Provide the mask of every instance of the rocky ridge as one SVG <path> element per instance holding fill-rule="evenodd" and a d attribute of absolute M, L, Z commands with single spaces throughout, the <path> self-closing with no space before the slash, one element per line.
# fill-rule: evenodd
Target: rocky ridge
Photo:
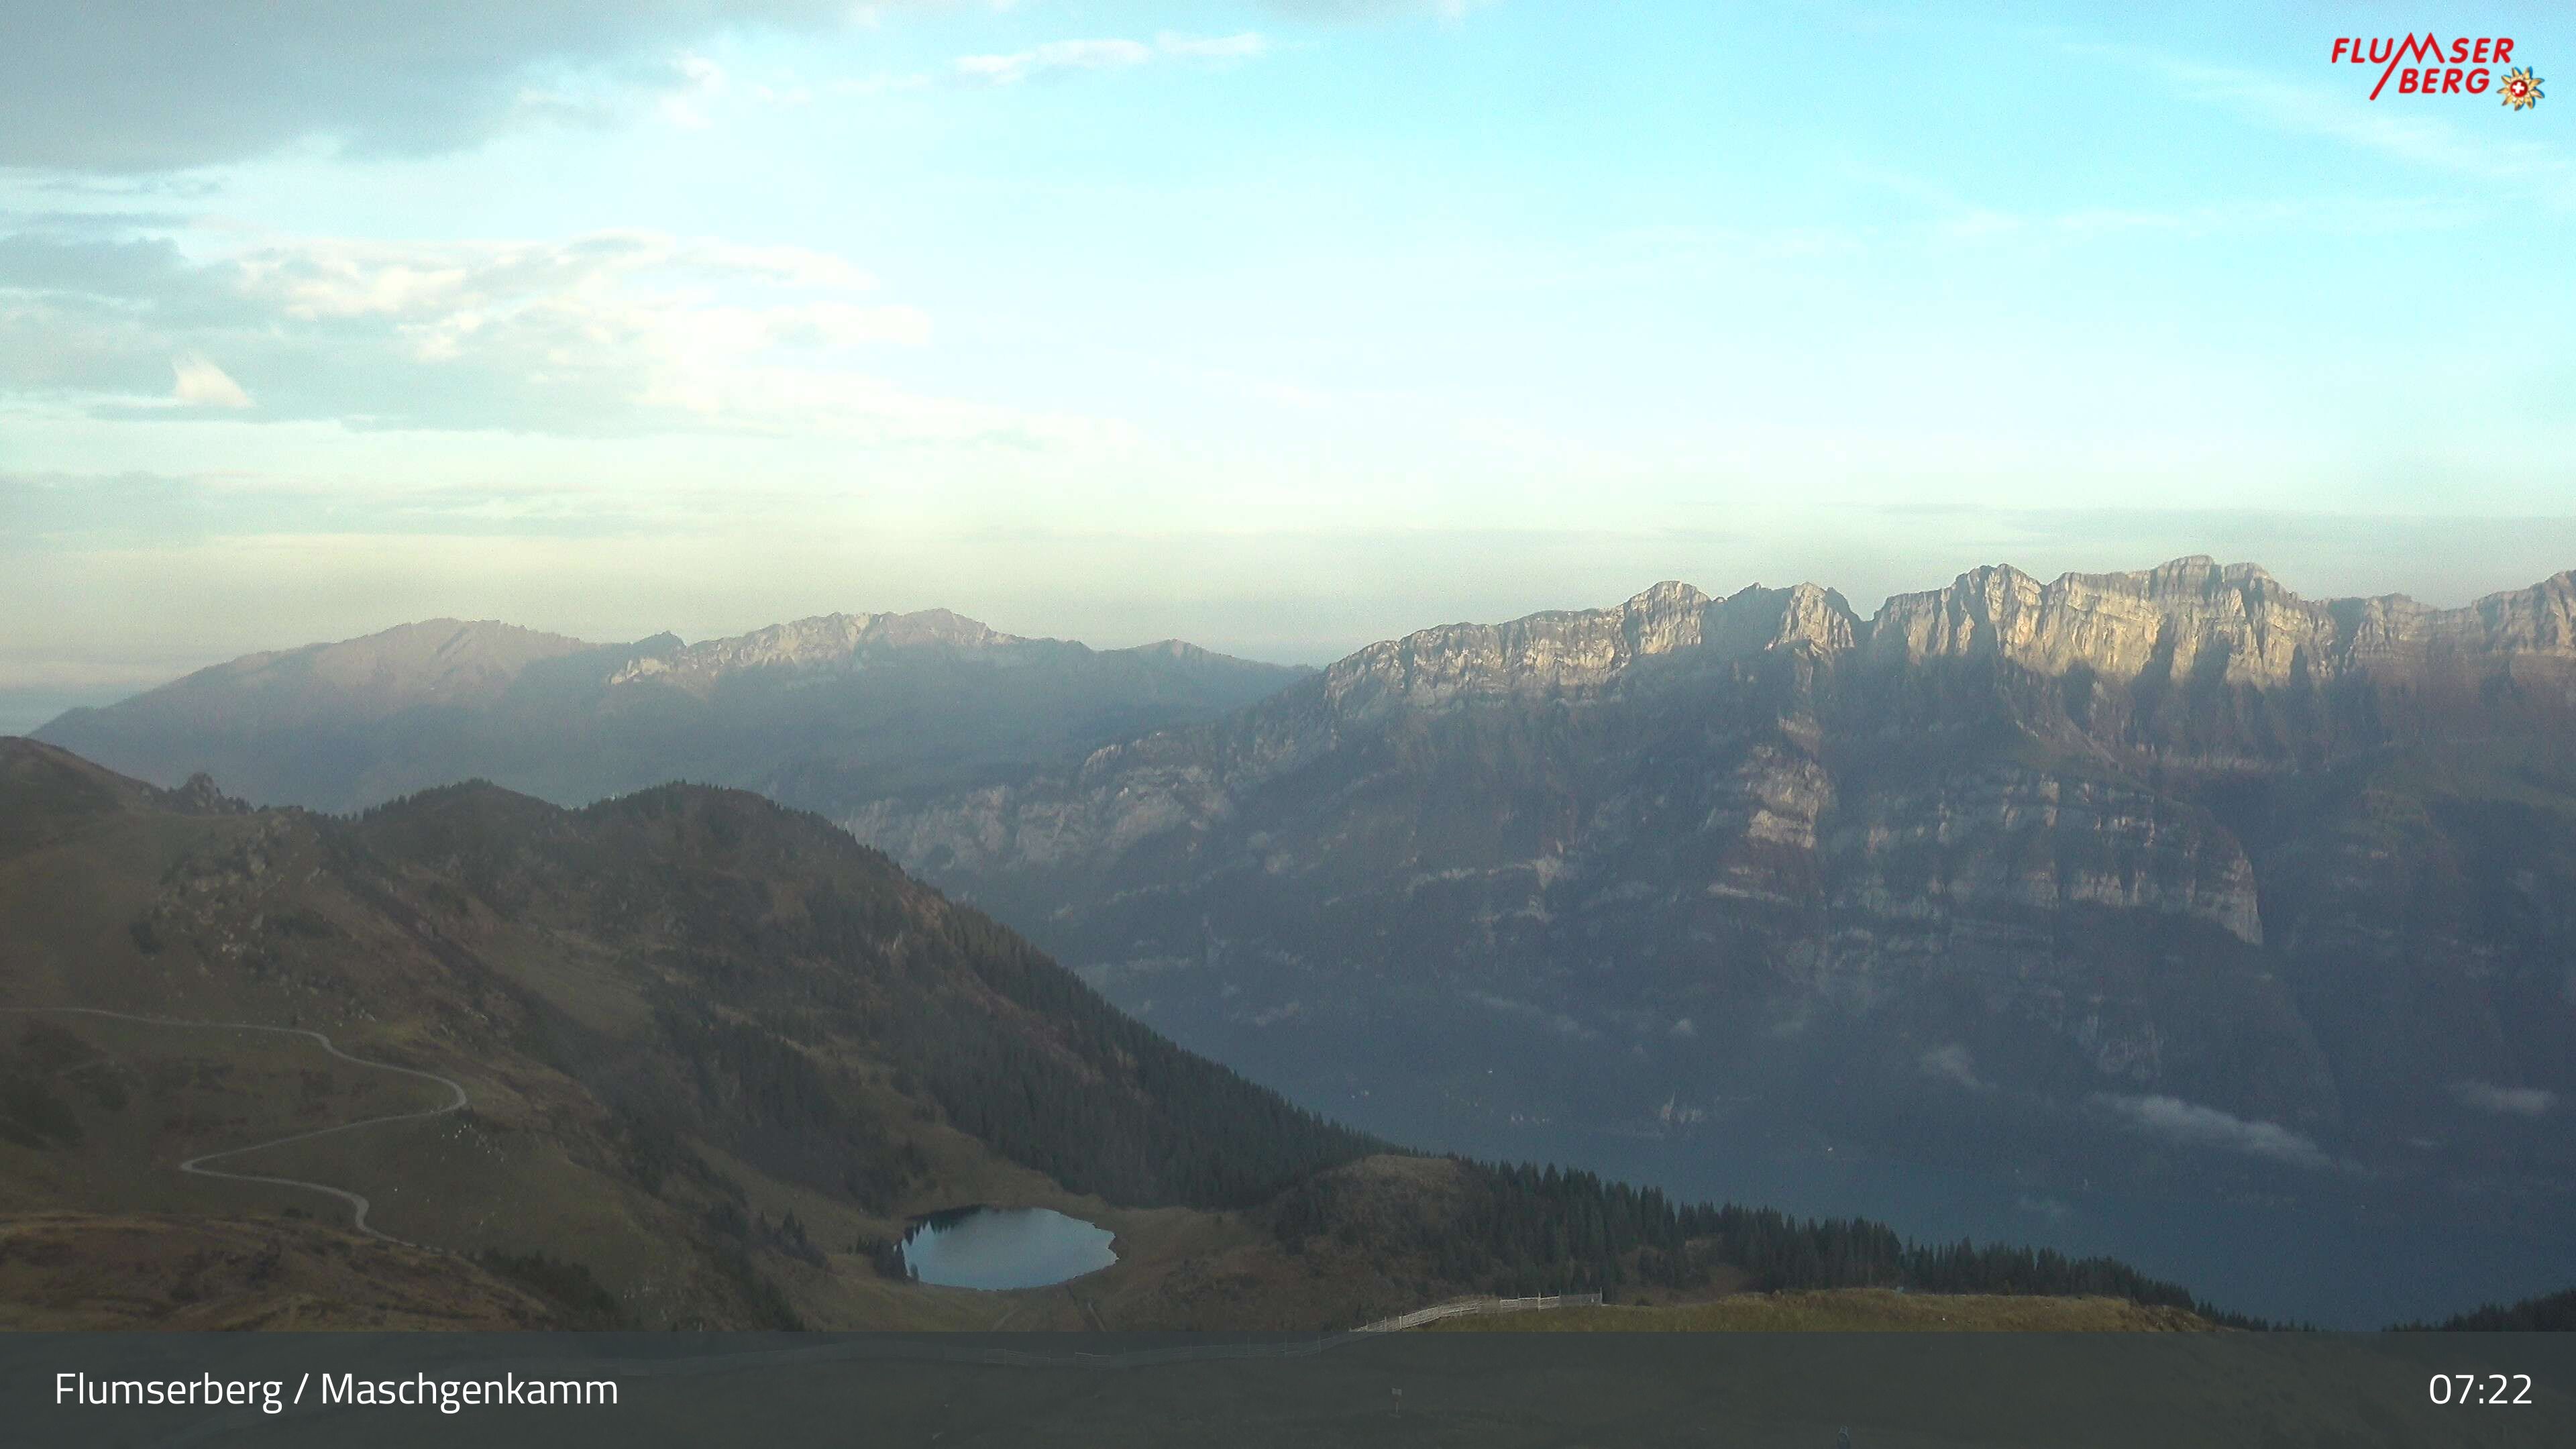
<path fill-rule="evenodd" d="M 1943 589 L 1891 596 L 1871 618 L 1857 615 L 1838 592 L 1805 582 L 1782 590 L 1754 586 L 1717 600 L 1684 583 L 1666 581 L 1611 609 L 1541 613 L 1499 625 L 1445 625 L 1361 650 L 1326 670 L 1324 692 L 1334 702 L 1394 699 L 1418 708 L 1466 694 L 1542 694 L 1604 685 L 1632 665 L 1660 657 L 1695 655 L 1721 661 L 1794 646 L 1828 656 L 1857 653 L 1887 663 L 1996 656 L 2043 675 L 2082 670 L 2125 681 L 2154 672 L 2274 686 L 2375 672 L 2384 676 L 2487 663 L 2576 666 L 2576 570 L 2455 609 L 2436 609 L 2400 595 L 2313 601 L 2300 598 L 2258 566 L 2193 556 L 2136 572 L 2064 575 L 2047 583 L 2003 564 L 1971 570 Z"/>
<path fill-rule="evenodd" d="M 864 667 L 864 657 L 873 651 L 932 648 L 971 651 L 1042 643 L 1062 647 L 1057 641 L 1033 641 L 997 632 L 980 623 L 942 609 L 910 613 L 833 614 L 813 617 L 640 657 L 608 676 L 611 687 L 652 679 L 702 690 L 726 675 L 752 670 Z"/>
<path fill-rule="evenodd" d="M 42 727 L 37 737 L 165 785 L 202 771 L 252 800 L 345 811 L 461 779 L 484 777 L 570 804 L 688 777 L 745 786 L 806 807 L 837 811 L 879 793 L 1010 774 L 1139 730 L 1211 718 L 1294 680 L 1302 671 L 1225 657 L 1172 640 L 1122 651 L 1006 634 L 947 611 L 823 615 L 690 645 L 667 633 L 626 645 L 602 645 L 490 623 L 432 622 L 212 667 L 112 707 L 75 710 Z"/>
<path fill-rule="evenodd" d="M 2446 664 L 2525 659 L 2576 662 L 2576 570 L 2457 609 L 2434 609 L 2401 595 L 2315 601 L 2300 598 L 2255 564 L 2224 565 L 2199 555 L 2135 573 L 2067 574 L 2047 584 L 2005 566 L 1964 573 L 1949 589 L 1892 597 L 1865 631 L 1873 651 L 1908 660 L 1993 653 L 2035 670 L 2058 675 L 2079 667 L 2126 680 L 2160 668 L 2181 677 L 2212 669 L 2225 681 L 2281 686 L 2302 678 L 2329 680 L 2359 673 L 2424 672 Z"/>
<path fill-rule="evenodd" d="M 1825 588 L 1746 589 L 1721 600 L 1666 582 L 1614 608 L 1432 629 L 1365 649 L 1222 720 L 1120 740 L 1067 769 L 930 801 L 878 801 L 844 816 L 856 834 L 1011 920 L 1180 1039 L 1341 1108 L 1398 1097 L 1502 1115 L 1557 1109 L 1612 1124 L 1805 1092 L 1820 1118 L 1886 1131 L 1931 1092 L 2046 1134 L 2104 1135 L 2087 1102 L 2167 1100 L 2221 1144 L 2296 1139 L 2299 1162 L 2421 1153 L 2409 1140 L 2491 1146 L 2496 1123 L 2461 1102 L 2551 1103 L 2529 1117 L 2546 1129 L 2576 1089 L 2576 924 L 2531 903 L 2576 892 L 2576 573 L 2449 610 L 2397 598 L 2305 601 L 2257 567 L 2192 558 L 2137 572 L 2038 579 L 1995 566 L 1859 616 Z M 1515 1099 L 1485 1077 L 1502 1040 L 1530 1079 Z"/>

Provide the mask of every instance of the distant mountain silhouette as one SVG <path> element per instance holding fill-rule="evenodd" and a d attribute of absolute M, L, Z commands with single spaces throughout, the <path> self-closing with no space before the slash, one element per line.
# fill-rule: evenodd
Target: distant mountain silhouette
<path fill-rule="evenodd" d="M 34 736 L 143 779 L 169 784 L 199 772 L 251 800 L 345 812 L 433 785 L 481 777 L 561 803 L 580 803 L 681 778 L 753 788 L 793 804 L 840 813 L 883 795 L 1013 778 L 1028 767 L 1135 732 L 1212 718 L 1295 680 L 1305 671 L 1229 658 L 1174 641 L 1117 651 L 1003 634 L 941 609 L 911 614 L 835 614 L 686 646 L 667 633 L 629 645 L 599 645 L 492 622 L 427 621 L 348 641 L 244 657 L 105 708 L 71 710 Z"/>

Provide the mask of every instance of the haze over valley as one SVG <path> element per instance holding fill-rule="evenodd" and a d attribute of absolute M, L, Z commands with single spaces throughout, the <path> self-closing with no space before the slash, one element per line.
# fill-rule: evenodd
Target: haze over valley
<path fill-rule="evenodd" d="M 1814 1212 L 1841 1191 L 1918 1230 L 2061 1240 L 2216 1273 L 2282 1316 L 2432 1315 L 2430 1272 L 2303 1296 L 2230 1254 L 2192 1251 L 2162 1224 L 2196 1204 L 2300 1210 L 2417 1221 L 2539 1241 L 2570 1205 L 2576 930 L 2556 903 L 2576 897 L 2576 573 L 2448 611 L 2394 597 L 2308 602 L 2253 567 L 2189 558 L 2139 573 L 2038 580 L 1998 566 L 1860 615 L 1832 590 L 1658 586 L 1617 607 L 1426 630 L 1309 672 L 1235 661 L 1178 643 L 1120 652 L 1000 635 L 954 615 L 830 616 L 704 644 L 591 645 L 492 624 L 435 623 L 218 666 L 110 708 L 66 714 L 38 737 L 165 785 L 199 772 L 258 801 L 344 811 L 476 776 L 576 806 L 676 777 L 742 786 L 828 817 L 1028 936 L 1140 1020 L 1316 1110 L 1417 1146 L 1582 1162 L 1700 1196 L 1781 1195 Z"/>

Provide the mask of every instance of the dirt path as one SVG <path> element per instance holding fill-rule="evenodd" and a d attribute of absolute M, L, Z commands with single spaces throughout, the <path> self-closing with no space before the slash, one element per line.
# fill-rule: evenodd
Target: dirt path
<path fill-rule="evenodd" d="M 463 1085 L 443 1075 L 365 1059 L 343 1052 L 324 1034 L 306 1029 L 244 1023 L 179 1020 L 80 1007 L 0 1007 L 0 1012 L 15 1014 L 63 1014 L 87 1016 L 159 1027 L 256 1032 L 303 1037 L 320 1045 L 329 1055 L 358 1066 L 417 1078 L 444 1086 L 453 1096 L 448 1103 L 426 1110 L 373 1117 L 191 1157 L 177 1164 L 179 1172 L 210 1178 L 288 1187 L 326 1194 L 351 1206 L 355 1230 L 372 1237 L 409 1246 L 420 1246 L 378 1230 L 369 1224 L 370 1199 L 354 1191 L 308 1180 L 222 1171 L 204 1164 L 270 1148 L 380 1125 L 433 1118 L 454 1112 L 469 1104 Z"/>

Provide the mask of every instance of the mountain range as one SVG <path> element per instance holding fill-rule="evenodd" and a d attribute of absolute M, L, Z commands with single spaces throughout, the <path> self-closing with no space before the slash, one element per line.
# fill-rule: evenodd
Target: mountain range
<path fill-rule="evenodd" d="M 741 785 L 827 816 L 937 886 L 1016 928 L 1142 1022 L 1312 1107 L 1407 1141 L 1548 1143 L 1586 1134 L 1738 1145 L 1746 1136 L 1965 1163 L 2033 1184 L 2120 1182 L 2257 1194 L 2430 1195 L 2444 1209 L 2564 1215 L 2576 1147 L 2576 574 L 2444 610 L 2395 596 L 2310 601 L 2255 566 L 2191 558 L 2136 572 L 2039 579 L 1996 565 L 1862 613 L 1812 583 L 1711 596 L 1667 582 L 1616 606 L 1430 629 L 1300 672 L 1169 646 L 1114 652 L 1000 635 L 949 614 L 832 616 L 708 643 L 599 647 L 492 625 L 435 624 L 216 667 L 117 706 L 63 716 L 39 736 L 166 786 L 199 769 L 250 798 L 343 809 L 476 775 L 571 805 L 678 777 Z"/>
<path fill-rule="evenodd" d="M 2189 557 L 2146 571 L 2040 579 L 1992 566 L 1860 615 L 1830 589 L 1752 587 L 1720 599 L 1668 582 L 1615 607 L 1432 629 L 1365 649 L 1222 719 L 1135 736 L 1016 782 L 867 806 L 845 823 L 928 878 L 1016 924 L 1125 1008 L 1195 1048 L 1369 1127 L 1463 1139 L 1500 1124 L 1679 1138 L 1796 1134 L 2058 1181 L 2180 1183 L 2264 1193 L 2429 1192 L 2453 1208 L 2542 1203 L 2564 1217 L 2576 1146 L 2576 573 L 2446 610 L 2395 597 L 2307 601 L 2258 568 Z"/>
<path fill-rule="evenodd" d="M 105 708 L 72 709 L 35 735 L 106 766 L 167 787 L 203 771 L 246 799 L 332 811 L 357 810 L 427 786 L 479 778 L 571 805 L 681 779 L 751 788 L 800 806 L 841 813 L 880 797 L 1008 779 L 1031 763 L 1166 725 L 1210 719 L 1294 680 L 1304 671 L 1230 658 L 1177 641 L 1100 652 L 1070 641 L 1015 637 L 939 609 L 911 614 L 830 614 L 688 645 L 668 633 L 626 645 L 601 645 L 494 622 L 425 621 L 346 641 L 242 657 Z"/>
<path fill-rule="evenodd" d="M 1409 1154 L 1306 1112 L 1124 1016 L 1004 927 L 920 884 L 824 820 L 741 791 L 673 784 L 572 811 L 483 783 L 438 787 L 347 819 L 246 805 L 199 778 L 165 791 L 34 741 L 3 739 L 0 755 L 0 1327 L 882 1327 L 1343 1328 L 1463 1293 L 1618 1289 L 1622 1301 L 1686 1301 L 1736 1289 L 1882 1286 L 2094 1297 L 2040 1320 L 2083 1326 L 2205 1327 L 2185 1293 L 2114 1264 L 2011 1249 L 1908 1245 L 1880 1225 L 1682 1203 L 1588 1175 Z M 1052 1207 L 1109 1228 L 1119 1261 L 1060 1287 L 993 1293 L 914 1281 L 894 1246 L 924 1216 L 977 1204 Z"/>

